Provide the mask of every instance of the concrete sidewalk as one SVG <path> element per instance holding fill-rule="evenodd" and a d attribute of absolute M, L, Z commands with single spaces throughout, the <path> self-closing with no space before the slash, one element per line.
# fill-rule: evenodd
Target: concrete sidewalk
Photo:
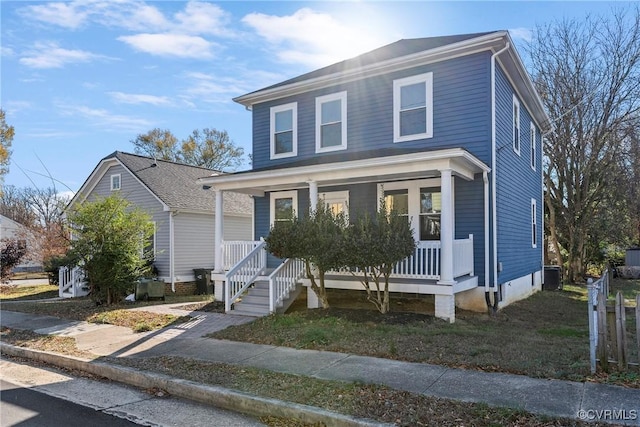
<path fill-rule="evenodd" d="M 520 409 L 534 413 L 567 418 L 640 426 L 640 390 L 600 384 L 538 379 L 517 375 L 448 368 L 442 366 L 405 362 L 324 351 L 299 350 L 283 347 L 234 342 L 207 338 L 202 336 L 232 325 L 250 322 L 253 318 L 215 313 L 187 312 L 170 305 L 136 308 L 142 310 L 193 316 L 193 320 L 157 331 L 135 334 L 127 328 L 70 321 L 44 316 L 5 311 L 11 307 L 7 304 L 3 307 L 0 322 L 3 326 L 33 330 L 40 333 L 75 337 L 78 348 L 103 356 L 128 357 L 177 356 L 206 361 L 230 363 L 325 379 L 380 384 L 414 393 L 469 402 L 481 402 L 489 405 Z"/>

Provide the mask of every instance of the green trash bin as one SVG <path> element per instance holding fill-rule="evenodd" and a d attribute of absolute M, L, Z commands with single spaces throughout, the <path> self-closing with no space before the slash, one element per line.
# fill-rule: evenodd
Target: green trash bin
<path fill-rule="evenodd" d="M 213 294 L 213 287 L 211 281 L 211 269 L 194 269 L 194 273 L 196 285 L 196 290 L 197 294 Z"/>

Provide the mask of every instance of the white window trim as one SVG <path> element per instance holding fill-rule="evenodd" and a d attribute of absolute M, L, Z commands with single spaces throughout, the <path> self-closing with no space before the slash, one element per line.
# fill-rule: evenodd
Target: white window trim
<path fill-rule="evenodd" d="M 538 227 L 537 220 L 537 203 L 536 199 L 532 198 L 531 201 L 531 242 L 532 248 L 537 248 Z"/>
<path fill-rule="evenodd" d="M 297 108 L 297 102 L 287 104 L 271 107 L 270 112 L 270 159 L 277 159 L 297 156 Z M 276 154 L 275 151 L 275 121 L 276 113 L 292 110 L 292 152 Z"/>
<path fill-rule="evenodd" d="M 115 191 L 120 190 L 122 186 L 121 175 L 122 174 L 114 174 L 110 176 L 110 189 L 111 191 Z M 114 178 L 118 177 L 118 184 L 119 184 L 117 188 L 114 186 Z"/>
<path fill-rule="evenodd" d="M 420 139 L 433 138 L 433 73 L 430 72 L 401 79 L 394 80 L 393 85 L 393 109 L 394 143 L 409 141 Z M 425 84 L 426 92 L 426 133 L 400 136 L 400 117 L 401 95 L 401 87 L 422 82 L 427 83 Z"/>
<path fill-rule="evenodd" d="M 285 198 L 292 198 L 292 203 L 294 216 L 298 217 L 297 216 L 298 206 L 298 194 L 297 190 L 288 191 L 274 192 L 270 193 L 270 226 L 273 227 L 275 220 L 275 200 Z"/>
<path fill-rule="evenodd" d="M 536 159 L 537 153 L 537 141 L 536 143 L 537 138 L 537 134 L 535 126 L 533 122 L 530 123 L 530 145 L 531 143 L 530 152 L 531 157 L 530 162 L 531 169 L 536 172 L 537 163 Z"/>
<path fill-rule="evenodd" d="M 389 182 L 378 184 L 377 193 L 377 205 L 376 209 L 380 209 L 380 203 L 386 190 L 401 190 L 406 189 L 408 192 L 408 215 L 414 238 L 415 241 L 420 242 L 419 220 L 420 214 L 420 188 L 441 188 L 441 178 L 426 179 L 407 181 Z M 452 200 L 455 200 L 454 195 L 452 192 Z M 454 191 L 453 185 L 451 190 Z"/>
<path fill-rule="evenodd" d="M 521 151 L 522 140 L 520 130 L 521 132 L 520 121 L 520 112 L 521 110 L 520 103 L 515 94 L 513 95 L 512 116 L 512 143 L 513 149 L 516 154 L 520 155 Z M 513 113 L 514 107 L 517 107 L 517 117 L 513 117 Z M 516 146 L 516 134 L 518 137 L 518 146 Z"/>
<path fill-rule="evenodd" d="M 325 203 L 325 206 L 330 203 L 338 202 L 343 203 L 345 208 L 344 213 L 346 218 L 349 219 L 349 205 L 350 201 L 349 196 L 349 190 L 344 191 L 322 192 L 319 194 L 319 198 Z"/>
<path fill-rule="evenodd" d="M 330 152 L 332 151 L 345 150 L 347 147 L 347 92 L 345 91 L 335 93 L 318 97 L 317 96 L 315 105 L 316 111 L 316 153 Z M 322 113 L 321 107 L 323 103 L 329 102 L 339 100 L 341 101 L 341 145 L 326 147 L 321 147 L 321 135 Z"/>

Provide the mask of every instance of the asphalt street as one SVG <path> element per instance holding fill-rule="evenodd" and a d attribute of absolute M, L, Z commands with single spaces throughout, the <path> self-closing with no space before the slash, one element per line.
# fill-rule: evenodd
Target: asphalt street
<path fill-rule="evenodd" d="M 89 419 L 92 427 L 121 427 L 137 425 L 156 426 L 183 426 L 256 427 L 265 425 L 254 418 L 236 413 L 165 395 L 160 397 L 157 390 L 147 391 L 115 383 L 76 377 L 64 372 L 49 368 L 36 367 L 17 361 L 2 359 L 0 363 L 0 426 L 41 427 L 86 427 Z"/>

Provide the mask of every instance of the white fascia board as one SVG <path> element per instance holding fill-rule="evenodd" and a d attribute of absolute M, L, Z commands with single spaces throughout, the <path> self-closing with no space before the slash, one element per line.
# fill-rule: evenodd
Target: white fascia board
<path fill-rule="evenodd" d="M 334 84 L 343 83 L 364 78 L 450 59 L 492 49 L 504 43 L 509 32 L 499 31 L 479 37 L 411 54 L 376 63 L 366 66 L 305 80 L 252 93 L 234 98 L 234 101 L 243 105 L 248 108 L 255 104 L 275 99 L 293 95 L 328 86 Z"/>
<path fill-rule="evenodd" d="M 427 152 L 406 154 L 401 155 L 306 166 L 222 175 L 202 178 L 197 181 L 204 185 L 210 185 L 217 190 L 259 193 L 278 187 L 289 187 L 304 186 L 311 181 L 333 185 L 342 182 L 367 182 L 382 179 L 386 176 L 408 176 L 451 168 L 454 174 L 468 180 L 474 180 L 474 174 L 491 170 L 485 164 L 465 150 L 457 148 Z"/>

